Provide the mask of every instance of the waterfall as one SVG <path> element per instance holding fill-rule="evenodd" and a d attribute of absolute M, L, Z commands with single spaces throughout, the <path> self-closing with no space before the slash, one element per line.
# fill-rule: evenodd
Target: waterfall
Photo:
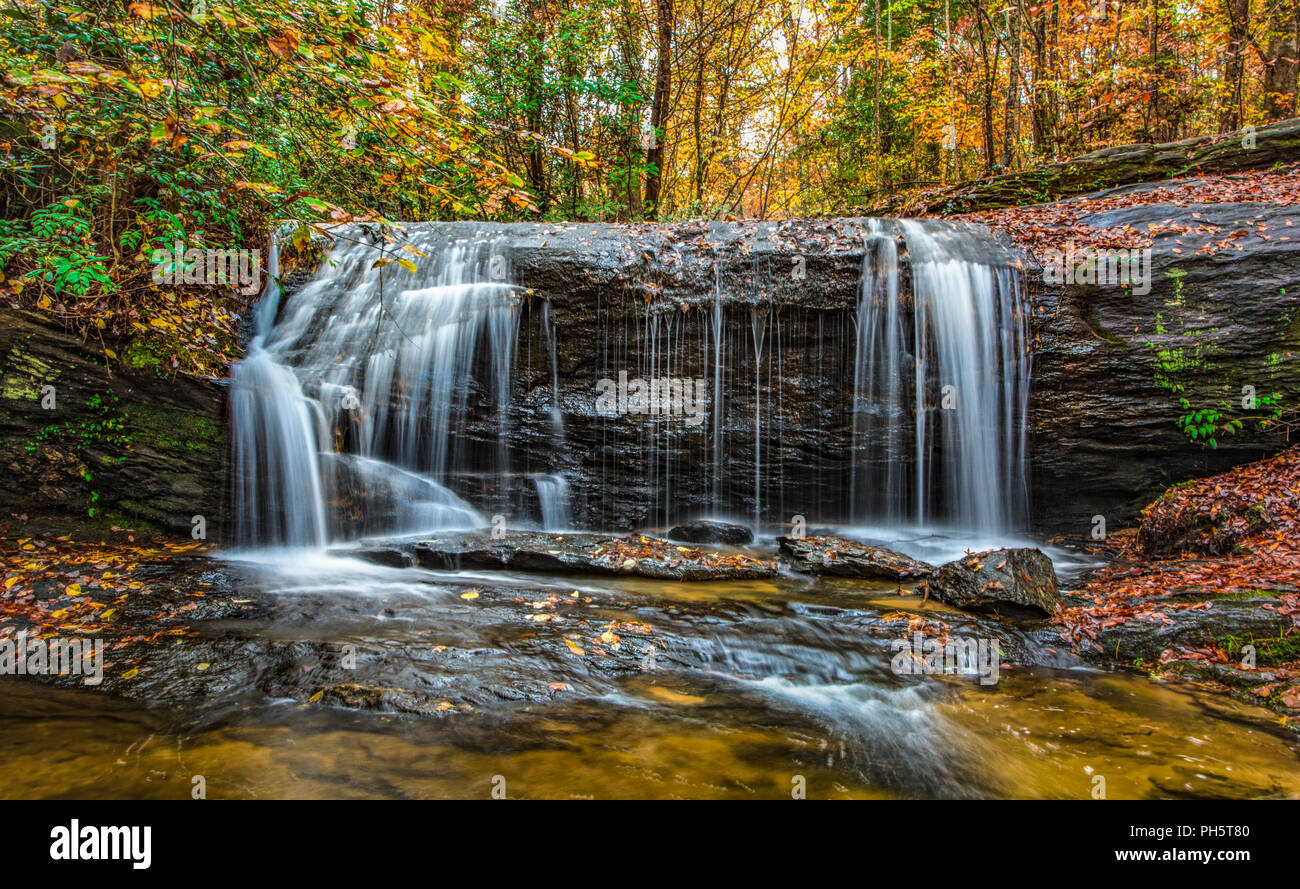
<path fill-rule="evenodd" d="M 568 483 L 561 474 L 538 474 L 533 476 L 533 480 L 541 509 L 543 528 L 548 531 L 560 531 L 572 529 L 572 521 Z"/>
<path fill-rule="evenodd" d="M 853 517 L 895 522 L 938 523 L 995 532 L 1008 530 L 1027 514 L 1026 436 L 1030 364 L 1026 303 L 1017 270 L 964 258 L 955 243 L 958 233 L 903 220 L 901 228 L 911 271 L 911 299 L 900 298 L 896 241 L 876 230 L 869 236 L 863 266 L 855 358 L 852 491 Z"/>
<path fill-rule="evenodd" d="M 712 438 L 711 442 L 712 474 L 711 496 L 714 513 L 719 512 L 722 506 L 722 497 L 724 430 L 724 416 L 726 407 L 724 399 L 724 348 L 725 336 L 720 274 L 720 263 L 715 263 L 712 320 L 713 355 L 712 420 Z"/>
<path fill-rule="evenodd" d="M 853 452 L 864 457 L 852 461 L 850 484 L 851 511 L 855 518 L 868 515 L 893 521 L 903 518 L 906 499 L 904 461 L 904 441 L 910 413 L 904 390 L 910 356 L 903 327 L 900 301 L 897 247 L 894 238 L 879 232 L 876 225 L 866 240 L 860 290 L 854 372 L 853 423 Z M 867 447 L 873 448 L 867 460 Z"/>
<path fill-rule="evenodd" d="M 554 530 L 626 530 L 651 521 L 662 525 L 703 515 L 743 517 L 758 526 L 802 513 L 810 521 L 959 527 L 997 533 L 1012 530 L 1027 516 L 1028 313 L 1019 272 L 996 241 L 973 226 L 872 219 L 866 223 L 856 305 L 805 305 L 771 295 L 795 245 L 766 238 L 746 249 L 778 250 L 767 257 L 746 254 L 744 274 L 732 275 L 727 255 L 710 247 L 698 262 L 699 300 L 665 303 L 616 290 L 597 292 L 593 314 L 514 285 L 511 251 L 570 236 L 569 249 L 609 230 L 574 232 L 460 223 L 410 225 L 398 241 L 375 225 L 338 226 L 321 267 L 289 297 L 281 299 L 276 269 L 258 306 L 247 357 L 233 367 L 231 400 L 238 539 L 242 545 L 321 547 L 340 540 L 483 527 L 489 514 L 518 515 Z M 703 411 L 690 418 L 642 409 L 603 414 L 595 407 L 596 381 L 632 379 L 654 391 L 689 382 Z M 638 273 L 656 287 L 692 255 L 685 251 Z"/>
<path fill-rule="evenodd" d="M 337 241 L 324 267 L 276 313 L 276 304 L 263 298 L 258 328 L 247 357 L 233 368 L 232 420 L 235 432 L 236 503 L 242 544 L 321 546 L 332 538 L 481 526 L 486 523 L 476 510 L 450 489 L 453 484 L 504 500 L 509 431 L 508 412 L 519 306 L 510 284 L 507 259 L 487 236 L 450 237 L 434 229 L 421 229 L 397 249 L 359 225 L 333 231 Z M 497 445 L 494 453 L 469 445 L 468 428 L 494 423 Z"/>

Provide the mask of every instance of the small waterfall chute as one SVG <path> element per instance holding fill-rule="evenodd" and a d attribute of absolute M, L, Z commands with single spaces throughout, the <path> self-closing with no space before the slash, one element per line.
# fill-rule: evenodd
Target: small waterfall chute
<path fill-rule="evenodd" d="M 324 546 L 330 537 L 445 529 L 483 524 L 478 512 L 450 489 L 450 480 L 480 479 L 501 501 L 508 468 L 509 402 L 519 313 L 505 256 L 491 237 L 462 231 L 453 236 L 425 227 L 410 236 L 399 267 L 392 246 L 372 238 L 363 226 L 335 230 L 337 241 L 325 266 L 275 313 L 278 291 L 265 298 L 258 311 L 259 330 L 245 359 L 233 368 L 232 418 L 235 431 L 236 495 L 241 544 Z M 496 448 L 485 451 L 468 444 L 467 428 L 485 419 L 496 424 Z"/>
<path fill-rule="evenodd" d="M 573 526 L 568 482 L 561 474 L 542 474 L 538 473 L 532 476 L 541 511 L 543 528 L 547 531 L 559 531 L 570 530 Z"/>

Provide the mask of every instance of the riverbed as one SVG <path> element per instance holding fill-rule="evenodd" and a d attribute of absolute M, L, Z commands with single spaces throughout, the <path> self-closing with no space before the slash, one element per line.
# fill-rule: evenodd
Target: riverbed
<path fill-rule="evenodd" d="M 1300 795 L 1300 743 L 1267 711 L 1187 684 L 1095 668 L 1054 642 L 1054 627 L 982 619 L 953 610 L 893 585 L 783 574 L 774 580 L 691 584 L 640 579 L 384 568 L 344 557 L 279 552 L 273 556 L 182 559 L 160 570 L 156 586 L 203 591 L 209 618 L 194 623 L 198 636 L 152 649 L 131 680 L 110 669 L 100 689 L 5 678 L 0 696 L 0 797 L 187 798 L 201 790 L 209 798 L 786 798 L 803 792 L 810 798 L 1245 798 Z M 975 674 L 899 675 L 893 643 L 913 632 L 994 640 L 1002 658 L 996 683 L 983 685 Z"/>

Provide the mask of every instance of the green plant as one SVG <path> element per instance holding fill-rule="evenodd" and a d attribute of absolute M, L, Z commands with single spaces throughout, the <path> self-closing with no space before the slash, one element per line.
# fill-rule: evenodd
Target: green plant
<path fill-rule="evenodd" d="M 91 221 L 80 198 L 69 198 L 63 201 L 34 211 L 29 220 L 6 220 L 0 227 L 0 269 L 8 266 L 12 260 L 24 260 L 23 265 L 30 268 L 23 277 L 36 279 L 44 285 L 50 285 L 55 294 L 65 292 L 78 297 L 99 289 L 111 291 L 115 288 L 105 263 L 109 258 L 98 254 L 93 246 Z"/>
<path fill-rule="evenodd" d="M 1241 430 L 1243 424 L 1240 419 L 1227 417 L 1215 408 L 1204 408 L 1186 413 L 1178 418 L 1177 424 L 1190 440 L 1202 443 L 1213 449 L 1217 447 L 1217 435 L 1231 435 Z M 1190 402 L 1185 398 L 1179 398 L 1180 405 L 1185 409 L 1190 409 Z"/>

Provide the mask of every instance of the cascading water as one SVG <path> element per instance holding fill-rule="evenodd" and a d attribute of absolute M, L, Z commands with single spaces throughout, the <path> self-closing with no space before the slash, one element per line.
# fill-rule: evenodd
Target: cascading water
<path fill-rule="evenodd" d="M 911 300 L 900 299 L 896 241 L 874 226 L 867 240 L 859 307 L 854 389 L 854 459 L 852 481 L 854 518 L 925 524 L 944 523 L 958 527 L 998 532 L 1007 530 L 1026 515 L 1026 429 L 1030 367 L 1027 309 L 1017 269 L 960 258 L 950 230 L 931 230 L 917 221 L 902 221 L 901 226 L 911 271 Z"/>
<path fill-rule="evenodd" d="M 242 544 L 320 546 L 332 538 L 474 527 L 487 524 L 477 511 L 449 488 L 454 480 L 472 476 L 488 495 L 507 469 L 508 409 L 518 314 L 504 255 L 485 237 L 450 238 L 434 230 L 420 230 L 396 253 L 359 226 L 335 231 L 338 240 L 324 268 L 292 297 L 277 319 L 274 302 L 264 300 L 249 356 L 234 367 L 232 401 L 240 540 Z M 466 447 L 466 427 L 487 421 L 497 425 L 496 453 Z"/>
<path fill-rule="evenodd" d="M 542 514 L 543 528 L 548 531 L 562 531 L 572 528 L 572 518 L 570 505 L 568 484 L 564 477 L 558 474 L 537 474 L 533 478 Z"/>
<path fill-rule="evenodd" d="M 239 542 L 245 546 L 271 542 L 294 547 L 319 547 L 326 542 L 327 522 L 319 459 L 324 446 L 323 416 L 318 403 L 305 397 L 296 375 L 265 348 L 265 340 L 273 324 L 280 298 L 278 247 L 273 238 L 268 260 L 268 277 L 255 318 L 256 331 L 245 358 L 233 366 L 231 400 Z"/>
<path fill-rule="evenodd" d="M 278 288 L 270 286 L 257 310 L 257 333 L 233 374 L 232 399 L 240 543 L 321 547 L 334 540 L 481 526 L 492 513 L 531 516 L 548 529 L 624 530 L 644 522 L 667 524 L 703 514 L 743 516 L 758 526 L 802 514 L 812 521 L 956 527 L 998 533 L 1013 530 L 1026 514 L 1026 422 L 1029 373 L 1027 313 L 1018 271 L 975 229 L 940 223 L 872 220 L 867 227 L 856 310 L 808 309 L 771 299 L 765 285 L 778 270 L 766 260 L 750 260 L 741 283 L 723 277 L 723 253 L 706 257 L 713 290 L 695 308 L 601 295 L 594 320 L 575 318 L 572 308 L 512 286 L 509 253 L 532 229 L 461 224 L 412 225 L 398 247 L 364 226 L 339 227 L 323 268 L 281 305 Z M 699 415 L 593 412 L 596 381 L 637 378 L 651 386 L 695 382 Z M 590 359 L 562 338 L 593 335 L 590 378 L 571 370 Z M 684 260 L 676 254 L 641 273 L 652 279 Z M 852 427 L 840 429 L 847 406 Z"/>

